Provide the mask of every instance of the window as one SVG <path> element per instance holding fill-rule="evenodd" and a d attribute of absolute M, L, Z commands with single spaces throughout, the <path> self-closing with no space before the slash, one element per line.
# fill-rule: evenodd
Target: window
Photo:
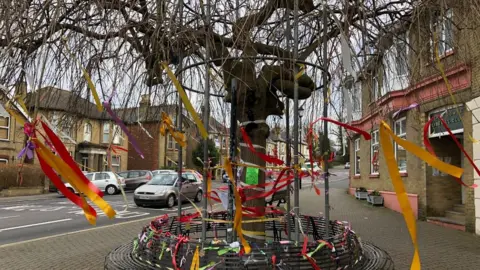
<path fill-rule="evenodd" d="M 228 148 L 227 141 L 228 140 L 224 137 L 222 137 L 222 148 L 224 149 Z"/>
<path fill-rule="evenodd" d="M 0 158 L 0 164 L 8 164 L 8 159 Z"/>
<path fill-rule="evenodd" d="M 53 125 L 53 129 L 57 134 L 60 133 L 59 136 L 63 138 L 67 136 L 71 138 L 71 128 L 73 125 L 73 119 L 72 117 L 65 114 L 61 115 L 61 114 L 57 112 L 53 112 L 53 114 L 51 124 Z"/>
<path fill-rule="evenodd" d="M 406 157 L 406 150 L 401 146 L 395 143 L 395 157 L 397 161 L 398 168 L 400 172 L 406 172 L 407 170 Z M 406 139 L 406 117 L 403 117 L 395 122 L 394 131 L 396 135 L 402 139 Z"/>
<path fill-rule="evenodd" d="M 361 110 L 361 93 L 359 89 L 354 89 L 352 95 L 352 100 L 353 112 L 360 112 Z"/>
<path fill-rule="evenodd" d="M 140 177 L 140 172 L 138 171 L 130 171 L 128 175 L 128 178 L 136 178 Z"/>
<path fill-rule="evenodd" d="M 95 174 L 91 173 L 87 173 L 89 174 L 85 174 L 86 178 L 90 180 L 91 182 L 93 178 L 93 176 Z"/>
<path fill-rule="evenodd" d="M 192 174 L 185 174 L 184 177 L 185 177 L 190 181 L 188 182 L 193 182 L 193 183 L 197 182 L 197 181 L 196 177 Z"/>
<path fill-rule="evenodd" d="M 374 101 L 375 101 L 380 98 L 381 94 L 380 93 L 379 84 L 377 76 L 374 76 L 372 79 L 372 89 Z"/>
<path fill-rule="evenodd" d="M 395 62 L 396 68 L 396 75 L 399 76 L 404 76 L 408 75 L 408 68 L 407 47 L 407 35 L 408 34 L 404 33 L 398 36 L 395 41 L 395 45 L 396 63 Z"/>
<path fill-rule="evenodd" d="M 92 133 L 92 125 L 89 123 L 85 123 L 84 126 L 84 141 L 90 142 L 91 141 Z"/>
<path fill-rule="evenodd" d="M 104 122 L 103 127 L 102 142 L 105 143 L 109 143 L 110 135 L 110 125 L 109 123 L 105 123 Z"/>
<path fill-rule="evenodd" d="M 113 130 L 114 130 L 113 144 L 122 144 L 122 131 L 120 127 L 116 125 L 115 125 Z"/>
<path fill-rule="evenodd" d="M 111 166 L 113 171 L 115 172 L 119 172 L 120 170 L 120 164 L 121 164 L 120 160 L 120 156 L 112 156 L 111 159 Z"/>
<path fill-rule="evenodd" d="M 371 170 L 370 174 L 378 174 L 379 172 L 379 132 L 380 131 L 376 130 L 372 132 L 371 147 L 371 166 L 370 164 Z"/>
<path fill-rule="evenodd" d="M 108 173 L 96 173 L 95 176 L 95 180 L 105 180 L 110 179 L 110 177 Z"/>
<path fill-rule="evenodd" d="M 354 142 L 355 156 L 355 162 L 354 171 L 355 175 L 360 175 L 360 139 L 356 139 Z"/>
<path fill-rule="evenodd" d="M 9 140 L 10 130 L 9 131 L 10 125 L 10 117 L 4 117 L 0 116 L 0 140 Z"/>
<path fill-rule="evenodd" d="M 167 146 L 169 150 L 173 150 L 178 149 L 178 145 L 179 146 L 171 135 L 169 133 L 168 138 L 168 142 Z"/>
<path fill-rule="evenodd" d="M 437 34 L 438 46 L 438 52 L 439 56 L 443 56 L 453 50 L 453 25 L 452 20 L 453 14 L 452 10 L 448 10 L 442 15 L 440 11 L 435 11 L 432 17 L 431 29 L 433 33 Z M 434 45 L 433 40 L 435 36 L 433 36 L 431 41 L 432 49 L 434 49 Z M 433 54 L 435 52 L 432 50 Z"/>

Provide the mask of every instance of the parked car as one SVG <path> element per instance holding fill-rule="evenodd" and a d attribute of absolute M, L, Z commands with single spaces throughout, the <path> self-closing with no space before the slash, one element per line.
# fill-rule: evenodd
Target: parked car
<path fill-rule="evenodd" d="M 176 171 L 172 170 L 154 170 L 153 172 L 152 170 L 152 175 L 154 176 L 160 174 L 169 173 L 173 173 Z"/>
<path fill-rule="evenodd" d="M 201 201 L 203 197 L 202 182 L 194 173 L 188 172 L 183 173 L 182 178 L 178 179 L 178 174 L 174 172 L 175 173 L 167 173 L 155 175 L 152 180 L 136 189 L 134 193 L 134 201 L 137 206 L 155 206 L 166 205 L 170 208 L 174 206 L 180 196 L 180 192 L 184 196 L 197 202 Z M 182 182 L 181 190 L 179 193 L 180 181 Z"/>
<path fill-rule="evenodd" d="M 348 162 L 346 162 L 344 166 L 344 169 L 350 169 L 350 163 Z"/>
<path fill-rule="evenodd" d="M 200 181 L 203 181 L 203 175 L 199 172 L 195 170 L 191 169 L 183 169 L 183 172 L 186 172 L 194 174 Z"/>
<path fill-rule="evenodd" d="M 306 163 L 302 166 L 301 170 L 304 172 L 311 171 L 312 169 L 311 165 L 312 165 L 310 162 L 304 162 Z M 315 162 L 313 163 L 313 172 L 317 172 L 321 171 L 321 168 L 319 167 L 317 162 Z"/>
<path fill-rule="evenodd" d="M 124 178 L 125 178 L 126 188 L 126 190 L 134 190 L 142 185 L 143 185 L 150 181 L 153 177 L 153 173 L 147 170 L 131 170 L 129 171 L 119 172 L 118 174 Z"/>
<path fill-rule="evenodd" d="M 105 193 L 109 195 L 114 195 L 120 191 L 120 184 L 125 189 L 125 179 L 117 174 L 113 172 L 108 172 L 107 171 L 103 172 L 85 173 L 85 176 L 96 186 Z M 69 183 L 65 183 L 65 186 L 73 192 L 78 194 L 78 191 L 73 188 Z M 63 195 L 60 191 L 56 191 L 61 195 Z M 118 178 L 118 183 L 117 181 Z"/>

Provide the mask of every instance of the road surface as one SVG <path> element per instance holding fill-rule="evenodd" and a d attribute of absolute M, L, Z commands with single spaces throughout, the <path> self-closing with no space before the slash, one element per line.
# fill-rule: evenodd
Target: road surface
<path fill-rule="evenodd" d="M 82 210 L 67 199 L 56 195 L 51 195 L 36 199 L 20 198 L 2 198 L 0 201 L 0 246 L 5 244 L 72 232 L 92 228 L 92 227 L 86 220 Z M 149 208 L 137 207 L 133 201 L 133 193 L 126 193 L 128 201 L 128 209 L 125 211 L 126 204 L 121 195 L 105 195 L 104 199 L 117 211 L 116 219 L 109 220 L 95 205 L 91 204 L 96 210 L 98 215 L 96 227 L 120 223 L 149 217 L 153 217 L 165 214 L 176 215 L 177 211 L 177 207 L 170 209 L 166 208 Z M 336 174 L 331 177 L 330 188 L 344 188 L 348 187 L 348 171 L 336 169 L 332 169 L 331 173 Z M 303 190 L 311 188 L 311 178 L 304 178 L 302 181 Z M 193 206 L 186 202 L 182 209 L 193 211 Z M 213 188 L 224 184 L 214 180 Z M 316 185 L 323 188 L 321 179 Z M 223 209 L 219 204 L 219 209 Z"/>

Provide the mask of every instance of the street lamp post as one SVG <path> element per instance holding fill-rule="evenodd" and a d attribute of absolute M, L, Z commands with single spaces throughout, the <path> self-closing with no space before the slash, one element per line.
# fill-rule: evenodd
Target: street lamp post
<path fill-rule="evenodd" d="M 299 131 L 299 135 L 300 141 L 299 145 L 300 149 L 299 150 L 299 154 L 302 155 L 302 148 L 303 142 L 301 134 L 302 128 L 302 119 L 304 110 L 303 105 L 298 109 L 299 119 L 300 126 Z M 300 176 L 299 187 L 301 190 L 302 188 L 302 179 Z"/>

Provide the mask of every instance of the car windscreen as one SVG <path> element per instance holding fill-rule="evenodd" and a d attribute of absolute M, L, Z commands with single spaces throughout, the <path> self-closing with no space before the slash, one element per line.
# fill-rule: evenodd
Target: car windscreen
<path fill-rule="evenodd" d="M 163 185 L 170 186 L 174 185 L 177 175 L 175 174 L 158 174 L 160 175 L 156 175 L 146 184 L 151 185 Z"/>

